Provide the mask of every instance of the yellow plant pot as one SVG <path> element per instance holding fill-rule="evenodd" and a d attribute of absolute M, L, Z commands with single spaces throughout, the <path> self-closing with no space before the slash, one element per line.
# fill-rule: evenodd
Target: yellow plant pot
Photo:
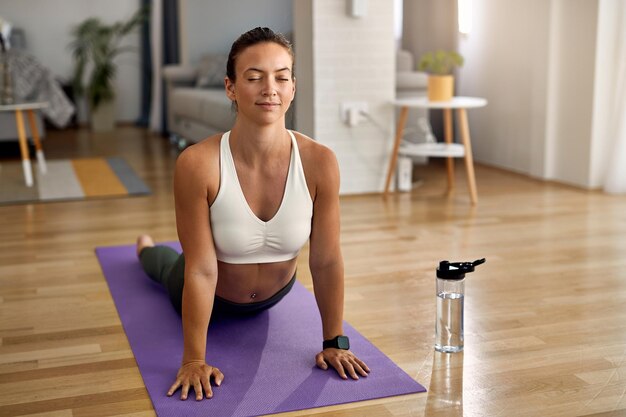
<path fill-rule="evenodd" d="M 428 97 L 429 101 L 448 101 L 452 99 L 454 91 L 454 77 L 451 75 L 428 75 Z"/>

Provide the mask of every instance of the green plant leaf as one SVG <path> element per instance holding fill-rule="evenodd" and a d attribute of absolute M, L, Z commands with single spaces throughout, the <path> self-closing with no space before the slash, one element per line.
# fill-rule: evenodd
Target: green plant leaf
<path fill-rule="evenodd" d="M 140 9 L 125 22 L 116 22 L 108 26 L 95 17 L 90 17 L 70 30 L 73 39 L 68 46 L 71 50 L 74 63 L 74 68 L 72 82 L 77 95 L 84 95 L 93 109 L 97 108 L 102 102 L 114 99 L 114 82 L 117 66 L 114 59 L 122 53 L 139 50 L 135 47 L 120 46 L 121 42 L 125 36 L 147 19 L 149 15 L 149 8 L 145 7 Z M 89 74 L 85 74 L 87 69 L 91 70 Z"/>
<path fill-rule="evenodd" d="M 455 51 L 438 50 L 433 52 L 427 52 L 422 55 L 418 64 L 418 70 L 427 72 L 431 74 L 440 75 L 451 75 L 455 67 L 460 67 L 464 64 L 464 59 L 459 53 Z"/>

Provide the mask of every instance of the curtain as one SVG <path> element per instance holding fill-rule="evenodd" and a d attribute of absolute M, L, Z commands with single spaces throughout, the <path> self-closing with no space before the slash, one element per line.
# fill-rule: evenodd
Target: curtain
<path fill-rule="evenodd" d="M 149 19 L 144 20 L 141 26 L 141 71 L 142 75 L 141 80 L 141 103 L 140 116 L 136 122 L 137 126 L 148 127 L 149 125 L 151 106 L 152 65 L 151 59 L 150 40 L 150 22 L 152 15 Z M 150 7 L 151 0 L 141 0 L 142 8 Z"/>
<path fill-rule="evenodd" d="M 612 144 L 607 167 L 606 175 L 604 183 L 604 190 L 609 193 L 626 193 L 626 8 L 623 3 L 619 2 L 617 4 L 619 20 L 618 25 L 618 45 L 616 49 L 616 72 L 612 111 L 609 123 L 609 133 Z"/>
<path fill-rule="evenodd" d="M 162 105 L 162 97 L 161 68 L 163 41 L 162 32 L 163 28 L 162 21 L 163 0 L 152 0 L 150 15 L 150 38 L 151 60 L 152 75 L 151 86 L 150 120 L 149 125 L 151 130 L 155 132 L 161 132 L 163 120 Z"/>
<path fill-rule="evenodd" d="M 162 77 L 162 66 L 169 64 L 177 64 L 179 60 L 178 9 L 178 0 L 152 0 L 151 5 L 150 30 L 151 60 L 152 73 L 151 88 L 150 117 L 149 127 L 152 131 L 167 134 L 166 99 L 164 84 Z"/>
<path fill-rule="evenodd" d="M 179 64 L 179 21 L 178 0 L 163 0 L 163 54 L 162 65 Z M 168 135 L 167 116 L 167 97 L 165 93 L 161 102 L 161 109 L 162 115 L 161 132 Z M 161 85 L 162 91 L 165 91 L 165 83 L 162 81 Z"/>

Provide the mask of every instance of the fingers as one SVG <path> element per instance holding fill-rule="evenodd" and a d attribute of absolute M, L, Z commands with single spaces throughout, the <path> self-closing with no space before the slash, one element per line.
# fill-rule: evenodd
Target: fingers
<path fill-rule="evenodd" d="M 367 376 L 367 375 L 370 371 L 369 367 L 361 360 L 359 358 L 355 357 L 354 358 L 355 361 L 358 366 L 357 368 L 355 365 L 355 367 L 359 373 L 363 376 Z"/>
<path fill-rule="evenodd" d="M 181 396 L 181 400 L 186 400 L 188 396 L 189 388 L 190 390 L 190 385 L 188 382 L 184 382 L 182 385 Z"/>
<path fill-rule="evenodd" d="M 324 359 L 323 353 L 320 353 L 316 355 L 316 364 L 319 368 L 323 370 L 327 370 L 328 369 L 328 365 Z"/>
<path fill-rule="evenodd" d="M 330 363 L 337 372 L 342 379 L 348 379 L 342 363 L 342 360 L 338 357 L 334 357 L 336 358 L 331 359 Z"/>
<path fill-rule="evenodd" d="M 316 356 L 316 362 L 317 366 L 323 369 L 327 369 L 326 361 L 334 368 L 342 379 L 348 379 L 348 376 L 354 380 L 358 380 L 360 376 L 367 377 L 370 370 L 366 364 L 355 356 L 351 351 L 338 351 L 334 349 L 327 352 L 325 350 Z"/>
<path fill-rule="evenodd" d="M 223 373 L 217 368 L 204 365 L 199 369 L 189 372 L 189 369 L 179 371 L 179 374 L 174 384 L 169 389 L 167 393 L 168 396 L 172 396 L 180 387 L 181 391 L 180 400 L 186 400 L 192 387 L 195 393 L 196 400 L 199 401 L 203 399 L 203 392 L 206 398 L 213 398 L 213 393 L 211 383 L 212 378 L 214 380 L 216 385 L 220 386 L 224 378 Z"/>
<path fill-rule="evenodd" d="M 206 398 L 212 398 L 213 395 L 211 387 L 210 378 L 206 375 L 201 378 L 201 383 L 204 388 Z"/>
<path fill-rule="evenodd" d="M 366 364 L 358 359 L 359 358 L 354 357 L 346 361 L 345 359 L 343 362 L 345 367 L 352 378 L 356 380 L 359 379 L 357 373 L 363 377 L 367 377 L 370 371 Z"/>
<path fill-rule="evenodd" d="M 343 359 L 342 362 L 344 369 L 346 369 L 351 378 L 355 380 L 358 380 L 359 378 L 355 370 L 355 368 L 352 362 L 347 358 Z"/>
<path fill-rule="evenodd" d="M 222 380 L 223 382 L 224 377 L 223 373 L 217 368 L 213 368 L 212 374 L 214 379 L 217 386 L 221 386 Z"/>
<path fill-rule="evenodd" d="M 167 396 L 172 396 L 177 389 L 181 386 L 181 381 L 178 379 L 177 379 L 174 384 L 170 387 L 167 393 Z"/>

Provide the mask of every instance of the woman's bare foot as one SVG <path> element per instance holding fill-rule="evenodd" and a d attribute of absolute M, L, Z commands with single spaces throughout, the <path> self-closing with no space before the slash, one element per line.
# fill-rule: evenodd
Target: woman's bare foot
<path fill-rule="evenodd" d="M 155 246 L 155 244 L 151 236 L 144 234 L 137 237 L 136 252 L 138 257 L 143 249 L 147 247 L 151 247 Z"/>

